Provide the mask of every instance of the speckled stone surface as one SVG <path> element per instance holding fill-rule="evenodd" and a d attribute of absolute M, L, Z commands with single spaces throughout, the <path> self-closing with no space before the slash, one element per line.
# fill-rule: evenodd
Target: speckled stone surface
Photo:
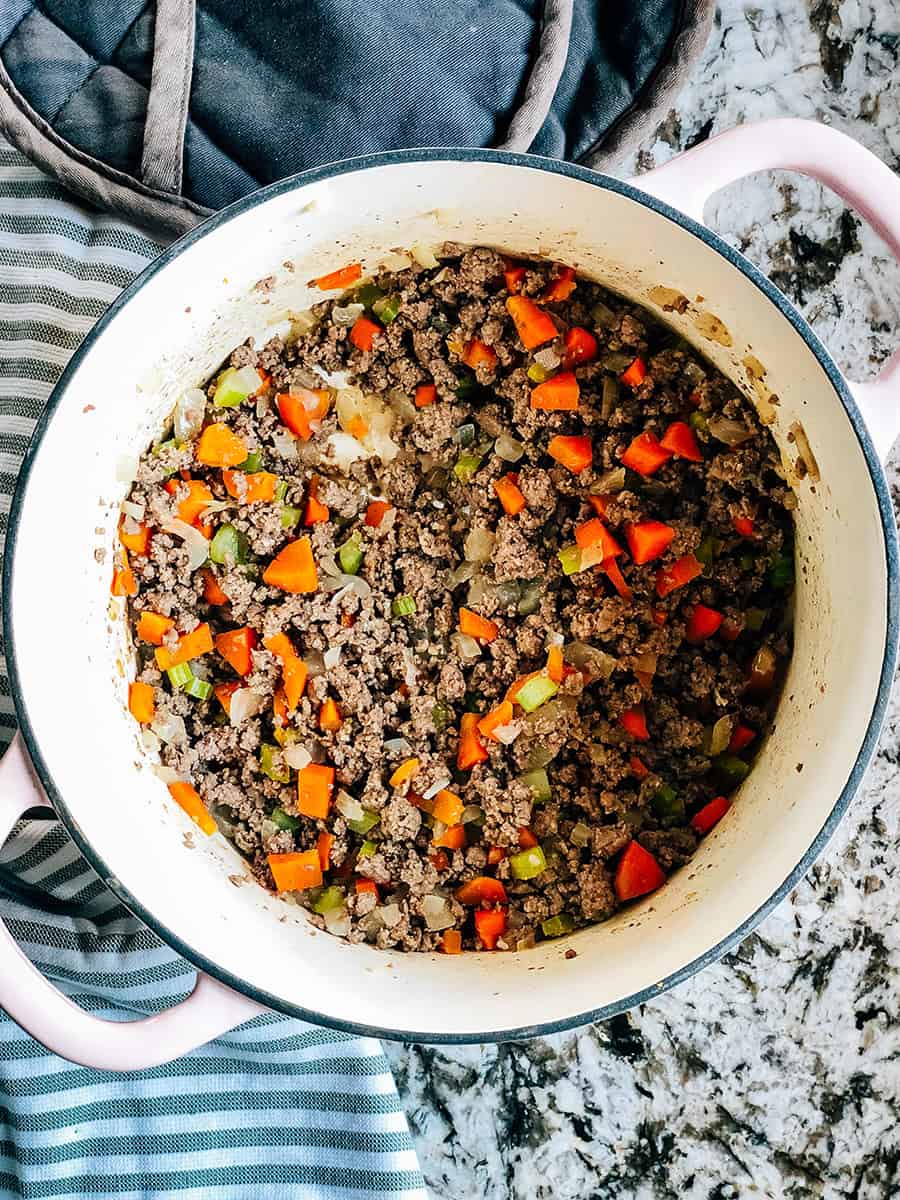
<path fill-rule="evenodd" d="M 900 854 L 900 693 L 897 689 L 875 763 L 846 820 L 819 864 L 737 952 L 656 1001 L 611 1022 L 527 1043 L 483 1048 L 388 1047 L 429 1186 L 436 1198 L 495 1200 L 728 1200 L 739 1197 L 852 1197 L 857 1200 L 900 1196 Z M 896 169 L 900 155 L 900 1 L 768 0 L 757 5 L 726 0 L 695 80 L 658 132 L 621 171 L 643 170 L 735 123 L 777 115 L 816 117 L 856 137 Z M 807 179 L 774 174 L 738 183 L 713 199 L 707 211 L 708 221 L 772 277 L 806 315 L 849 376 L 867 379 L 900 341 L 900 271 L 877 238 L 841 202 Z M 900 473 L 890 476 L 900 506 Z"/>

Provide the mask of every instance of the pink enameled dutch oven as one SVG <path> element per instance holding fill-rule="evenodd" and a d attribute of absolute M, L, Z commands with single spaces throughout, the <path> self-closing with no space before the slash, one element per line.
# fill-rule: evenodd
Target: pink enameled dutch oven
<path fill-rule="evenodd" d="M 897 638 L 897 553 L 892 509 L 880 462 L 900 425 L 900 356 L 872 384 L 848 385 L 808 324 L 753 266 L 700 223 L 705 198 L 740 175 L 778 166 L 808 173 L 836 190 L 900 253 L 900 180 L 866 150 L 828 127 L 780 120 L 732 130 L 629 184 L 556 161 L 487 151 L 442 149 L 391 153 L 338 163 L 271 186 L 230 207 L 161 255 L 120 297 L 73 356 L 38 425 L 23 467 L 9 522 L 4 581 L 6 647 L 21 732 L 0 767 L 0 841 L 25 809 L 48 798 L 92 865 L 123 902 L 199 969 L 195 993 L 160 1017 L 111 1025 L 77 1009 L 27 962 L 4 929 L 0 934 L 0 1004 L 37 1039 L 71 1060 L 107 1068 L 134 1069 L 169 1060 L 269 1007 L 334 1027 L 392 1038 L 454 1043 L 521 1038 L 611 1016 L 684 979 L 737 943 L 808 869 L 847 808 L 875 745 L 893 673 Z M 776 437 L 797 492 L 796 647 L 774 729 L 733 807 L 695 856 L 662 890 L 603 924 L 523 953 L 399 954 L 346 944 L 309 926 L 303 911 L 251 884 L 233 886 L 243 862 L 221 835 L 203 839 L 152 772 L 125 704 L 132 659 L 120 602 L 109 604 L 109 565 L 95 561 L 97 544 L 113 547 L 118 510 L 127 488 L 116 469 L 123 456 L 136 457 L 159 431 L 182 390 L 201 383 L 248 334 L 259 337 L 316 299 L 303 282 L 354 259 L 372 271 L 390 249 L 447 239 L 560 260 L 657 312 L 751 396 Z M 67 537 L 54 540 L 53 585 L 47 575 L 46 531 L 63 512 Z M 252 285 L 271 273 L 275 284 L 267 294 Z M 681 314 L 671 308 L 679 295 L 691 302 Z M 55 686 L 47 687 L 49 644 Z M 795 469 L 801 449 L 811 470 Z"/>

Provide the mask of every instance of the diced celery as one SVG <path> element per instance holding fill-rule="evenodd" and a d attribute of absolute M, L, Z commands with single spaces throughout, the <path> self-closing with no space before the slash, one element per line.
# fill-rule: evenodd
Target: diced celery
<path fill-rule="evenodd" d="M 794 577 L 794 565 L 792 556 L 777 554 L 772 562 L 769 573 L 769 579 L 771 586 L 779 590 L 784 590 L 792 585 Z"/>
<path fill-rule="evenodd" d="M 380 818 L 378 813 L 368 810 L 364 810 L 364 814 L 362 818 L 355 820 L 347 820 L 347 826 L 354 832 L 360 835 L 364 836 L 379 822 Z"/>
<path fill-rule="evenodd" d="M 459 482 L 465 484 L 470 482 L 479 468 L 482 462 L 482 456 L 477 454 L 467 453 L 460 456 L 453 468 L 453 472 Z"/>
<path fill-rule="evenodd" d="M 261 452 L 258 450 L 252 450 L 248 455 L 244 462 L 239 465 L 238 469 L 246 473 L 256 473 L 262 470 L 263 461 Z"/>
<path fill-rule="evenodd" d="M 229 561 L 238 564 L 246 562 L 247 556 L 247 541 L 245 536 L 232 525 L 227 523 L 219 527 L 210 544 L 209 556 L 214 563 L 222 565 Z"/>
<path fill-rule="evenodd" d="M 287 529 L 292 528 L 298 524 L 302 517 L 302 509 L 291 506 L 283 506 L 281 512 L 281 524 L 282 528 Z"/>
<path fill-rule="evenodd" d="M 384 325 L 391 323 L 398 315 L 402 306 L 402 301 L 399 295 L 393 294 L 376 299 L 371 307 L 374 313 Z"/>
<path fill-rule="evenodd" d="M 236 407 L 261 387 L 262 380 L 255 368 L 249 367 L 243 367 L 239 369 L 229 368 L 219 376 L 213 399 L 213 406 L 219 408 Z"/>
<path fill-rule="evenodd" d="M 695 552 L 696 558 L 703 564 L 707 566 L 711 565 L 721 550 L 722 546 L 721 540 L 711 535 L 707 535 L 703 539 Z"/>
<path fill-rule="evenodd" d="M 455 393 L 459 399 L 464 401 L 472 396 L 477 387 L 477 382 L 473 374 L 464 373 L 458 380 Z"/>
<path fill-rule="evenodd" d="M 582 552 L 580 547 L 575 544 L 571 544 L 561 548 L 557 553 L 562 567 L 563 573 L 567 576 L 577 573 L 581 571 L 581 566 Z"/>
<path fill-rule="evenodd" d="M 570 932 L 574 929 L 574 920 L 568 913 L 562 913 L 545 920 L 540 924 L 545 937 L 552 938 L 561 936 Z"/>
<path fill-rule="evenodd" d="M 282 762 L 279 747 L 265 743 L 260 746 L 259 758 L 260 768 L 263 773 L 275 782 L 284 783 L 290 782 L 290 768 Z"/>
<path fill-rule="evenodd" d="M 417 608 L 415 599 L 409 595 L 402 595 L 394 599 L 392 603 L 392 614 L 396 617 L 406 617 L 415 613 Z"/>
<path fill-rule="evenodd" d="M 573 844 L 579 847 L 584 847 L 590 843 L 592 836 L 590 827 L 582 822 L 577 822 L 573 827 L 570 833 L 570 839 Z"/>
<path fill-rule="evenodd" d="M 518 603 L 517 608 L 518 613 L 523 616 L 532 614 L 539 609 L 544 586 L 540 580 L 527 581 L 523 586 L 521 598 Z"/>
<path fill-rule="evenodd" d="M 206 680 L 197 677 L 192 675 L 191 679 L 185 684 L 183 689 L 186 693 L 194 698 L 201 700 L 208 700 L 213 694 L 213 685 Z"/>
<path fill-rule="evenodd" d="M 548 677 L 540 675 L 526 681 L 519 689 L 515 695 L 514 700 L 527 712 L 532 712 L 554 696 L 558 690 L 558 685 Z"/>
<path fill-rule="evenodd" d="M 169 668 L 166 671 L 171 686 L 178 689 L 183 688 L 194 678 L 192 669 L 188 661 Z"/>
<path fill-rule="evenodd" d="M 299 819 L 287 813 L 281 807 L 276 807 L 271 813 L 269 818 L 280 830 L 294 832 L 301 828 L 301 823 Z"/>
<path fill-rule="evenodd" d="M 668 784 L 662 783 L 655 792 L 651 800 L 651 806 L 655 815 L 662 821 L 683 821 L 685 813 L 684 799 Z"/>
<path fill-rule="evenodd" d="M 698 432 L 706 432 L 708 429 L 708 422 L 706 417 L 698 411 L 694 411 L 689 416 L 688 421 L 691 427 Z"/>
<path fill-rule="evenodd" d="M 468 447 L 474 444 L 476 433 L 476 426 L 471 422 L 466 422 L 455 429 L 453 436 L 453 441 L 460 446 L 464 448 Z"/>
<path fill-rule="evenodd" d="M 538 384 L 545 382 L 550 377 L 551 372 L 537 362 L 532 362 L 528 368 L 526 374 L 531 381 Z"/>
<path fill-rule="evenodd" d="M 382 289 L 377 286 L 374 282 L 369 281 L 359 286 L 353 296 L 355 302 L 363 304 L 366 308 L 370 308 L 385 295 Z"/>
<path fill-rule="evenodd" d="M 511 872 L 516 879 L 527 880 L 537 877 L 547 868 L 547 864 L 543 849 L 539 845 L 521 851 L 509 858 L 509 865 Z"/>
<path fill-rule="evenodd" d="M 712 760 L 712 765 L 730 785 L 736 786 L 742 782 L 750 772 L 750 766 L 736 755 L 727 753 L 718 756 Z"/>
<path fill-rule="evenodd" d="M 547 802 L 551 800 L 552 794 L 546 769 L 540 768 L 524 773 L 520 778 L 532 791 L 534 802 Z"/>
<path fill-rule="evenodd" d="M 759 608 L 748 608 L 744 614 L 744 623 L 746 628 L 754 632 L 761 630 L 767 615 L 766 610 Z"/>
<path fill-rule="evenodd" d="M 432 713 L 432 719 L 436 731 L 440 732 L 446 727 L 450 720 L 450 712 L 448 708 L 445 704 L 439 702 L 433 706 Z"/>
<path fill-rule="evenodd" d="M 376 843 L 367 839 L 361 846 L 357 854 L 357 859 L 368 857 L 375 853 L 377 849 Z"/>
<path fill-rule="evenodd" d="M 287 494 L 289 486 L 286 480 L 279 479 L 276 485 L 274 498 L 276 502 L 283 503 Z"/>
<path fill-rule="evenodd" d="M 342 571 L 348 574 L 356 575 L 362 564 L 364 555 L 361 545 L 360 535 L 357 531 L 349 537 L 339 548 L 338 555 Z"/>
<path fill-rule="evenodd" d="M 333 885 L 323 889 L 316 899 L 312 906 L 313 911 L 321 915 L 342 907 L 345 901 L 345 893 L 340 887 Z"/>

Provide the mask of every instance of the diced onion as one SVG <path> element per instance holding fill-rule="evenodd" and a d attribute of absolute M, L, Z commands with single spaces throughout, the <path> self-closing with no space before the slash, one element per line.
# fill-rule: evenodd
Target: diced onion
<path fill-rule="evenodd" d="M 345 306 L 335 305 L 331 311 L 331 318 L 333 323 L 338 326 L 352 326 L 355 322 L 365 311 L 365 305 L 358 303 L 352 303 Z"/>
<path fill-rule="evenodd" d="M 250 688 L 239 688 L 232 694 L 229 707 L 230 722 L 232 726 L 238 726 L 246 720 L 260 711 L 265 702 L 264 697 L 257 692 Z"/>
<path fill-rule="evenodd" d="M 449 787 L 452 779 L 448 776 L 438 780 L 429 787 L 422 795 L 424 800 L 429 800 L 436 796 L 438 792 Z"/>
<path fill-rule="evenodd" d="M 149 753 L 157 753 L 160 748 L 160 741 L 156 734 L 147 726 L 141 726 L 141 740 L 144 747 Z"/>
<path fill-rule="evenodd" d="M 421 242 L 416 242 L 410 247 L 410 251 L 414 260 L 422 267 L 428 269 L 432 269 L 439 266 L 439 261 L 435 255 L 434 250 L 431 246 Z"/>
<path fill-rule="evenodd" d="M 616 659 L 599 648 L 583 642 L 576 641 L 567 646 L 566 657 L 571 664 L 580 670 L 585 670 L 592 678 L 609 679 L 618 664 Z"/>
<path fill-rule="evenodd" d="M 207 399 L 205 392 L 198 388 L 191 388 L 182 395 L 176 404 L 173 417 L 173 430 L 176 441 L 187 442 L 197 434 L 202 427 L 206 411 Z"/>
<path fill-rule="evenodd" d="M 285 763 L 290 767 L 296 770 L 301 770 L 312 762 L 312 756 L 307 748 L 304 745 L 297 743 L 286 745 L 282 751 L 282 757 Z"/>
<path fill-rule="evenodd" d="M 509 745 L 513 743 L 523 730 L 523 726 L 521 722 L 512 722 L 508 724 L 496 727 L 493 731 L 493 736 L 504 745 Z"/>
<path fill-rule="evenodd" d="M 387 928 L 391 928 L 395 926 L 400 922 L 401 916 L 400 907 L 396 904 L 389 904 L 381 906 L 375 910 L 379 912 L 382 922 Z"/>
<path fill-rule="evenodd" d="M 477 641 L 469 635 L 456 633 L 452 639 L 459 657 L 464 661 L 472 661 L 481 656 L 481 650 Z"/>
<path fill-rule="evenodd" d="M 261 395 L 256 398 L 255 407 L 255 411 L 257 418 L 263 418 L 269 411 L 271 406 L 268 397 L 265 395 Z"/>
<path fill-rule="evenodd" d="M 217 514 L 233 506 L 235 500 L 215 500 L 208 503 L 202 512 L 201 516 L 204 521 L 209 516 Z"/>
<path fill-rule="evenodd" d="M 163 783 L 168 784 L 186 781 L 184 775 L 165 765 L 161 764 L 155 764 L 150 768 L 153 772 Z"/>
<path fill-rule="evenodd" d="M 550 346 L 538 351 L 534 356 L 534 361 L 546 369 L 552 370 L 559 366 L 561 362 L 561 358 L 555 349 Z"/>
<path fill-rule="evenodd" d="M 126 500 L 122 502 L 120 507 L 122 512 L 127 516 L 138 522 L 142 522 L 146 512 L 146 506 Z"/>
<path fill-rule="evenodd" d="M 435 894 L 424 896 L 421 904 L 423 916 L 428 930 L 439 931 L 455 925 L 455 919 L 451 912 L 446 898 Z"/>
<path fill-rule="evenodd" d="M 405 737 L 395 737 L 384 741 L 383 746 L 386 751 L 391 754 L 412 754 L 413 747 Z"/>
<path fill-rule="evenodd" d="M 323 653 L 323 663 L 326 668 L 330 669 L 338 665 L 341 655 L 342 649 L 342 645 L 335 645 Z"/>
<path fill-rule="evenodd" d="M 363 807 L 355 798 L 345 791 L 339 791 L 335 800 L 335 807 L 346 820 L 355 821 L 359 821 L 363 819 L 365 814 Z"/>
<path fill-rule="evenodd" d="M 292 461 L 298 458 L 297 440 L 290 432 L 285 429 L 280 429 L 272 434 L 271 440 L 273 447 L 280 458 L 287 461 Z"/>
<path fill-rule="evenodd" d="M 467 560 L 473 562 L 485 562 L 490 560 L 494 548 L 495 535 L 485 527 L 476 525 L 469 532 L 464 543 L 464 552 Z"/>
<path fill-rule="evenodd" d="M 570 832 L 570 839 L 574 845 L 581 847 L 586 846 L 591 840 L 591 829 L 585 824 L 581 822 L 577 822 Z"/>
<path fill-rule="evenodd" d="M 340 937 L 347 937 L 350 931 L 350 918 L 346 908 L 342 906 L 341 907 L 329 910 L 324 914 L 323 918 L 326 929 L 330 934 Z"/>
<path fill-rule="evenodd" d="M 448 588 L 452 589 L 456 587 L 461 583 L 471 580 L 476 571 L 476 564 L 468 561 L 464 561 L 448 575 L 447 584 Z"/>
<path fill-rule="evenodd" d="M 657 669 L 658 657 L 655 653 L 649 651 L 645 651 L 634 660 L 634 669 L 649 675 L 654 675 Z"/>
<path fill-rule="evenodd" d="M 289 315 L 292 327 L 291 332 L 294 337 L 300 337 L 311 331 L 317 323 L 317 318 L 310 309 L 292 312 Z"/>
<path fill-rule="evenodd" d="M 317 650 L 310 650 L 306 655 L 304 659 L 309 678 L 314 678 L 322 675 L 324 671 L 324 661 L 322 653 Z"/>
<path fill-rule="evenodd" d="M 483 812 L 480 806 L 476 805 L 468 805 L 463 810 L 460 816 L 460 824 L 467 824 L 481 819 Z"/>
<path fill-rule="evenodd" d="M 409 255 L 398 251 L 388 251 L 381 258 L 379 264 L 384 270 L 391 272 L 397 272 L 402 271 L 408 268 L 412 265 L 412 260 Z"/>
<path fill-rule="evenodd" d="M 327 386 L 336 390 L 351 387 L 351 377 L 349 373 L 345 371 L 337 371 L 331 372 L 327 371 L 317 364 L 312 364 L 311 368 L 315 373 Z"/>
<path fill-rule="evenodd" d="M 614 468 L 600 476 L 595 482 L 593 486 L 594 492 L 598 494 L 605 494 L 619 492 L 625 487 L 626 477 L 626 471 L 624 467 Z"/>
<path fill-rule="evenodd" d="M 551 632 L 547 638 L 547 646 L 558 646 L 560 647 L 564 645 L 564 638 L 562 634 L 557 632 Z"/>
<path fill-rule="evenodd" d="M 494 451 L 503 461 L 514 463 L 521 459 L 525 451 L 525 445 L 503 431 L 497 438 L 494 445 Z"/>
<path fill-rule="evenodd" d="M 368 453 L 360 441 L 345 432 L 335 432 L 329 436 L 326 442 L 326 451 L 328 456 L 340 470 L 346 472 L 355 461 L 369 457 Z"/>
<path fill-rule="evenodd" d="M 712 416 L 708 419 L 708 430 L 715 437 L 727 445 L 732 446 L 738 445 L 754 436 L 753 430 L 747 428 L 744 422 L 725 417 L 719 414 Z"/>
<path fill-rule="evenodd" d="M 391 407 L 397 414 L 404 426 L 410 425 L 415 421 L 418 411 L 414 404 L 405 393 L 395 388 L 388 393 L 388 399 Z"/>
<path fill-rule="evenodd" d="M 205 563 L 209 555 L 209 541 L 199 530 L 183 521 L 178 519 L 173 519 L 162 527 L 164 531 L 182 539 L 185 548 L 188 552 L 190 570 L 195 570 Z"/>
<path fill-rule="evenodd" d="M 116 465 L 116 478 L 118 482 L 126 483 L 130 483 L 134 480 L 138 470 L 139 460 L 137 456 L 132 456 L 122 455 L 117 458 Z"/>
<path fill-rule="evenodd" d="M 187 740 L 185 724 L 183 718 L 166 710 L 159 710 L 156 715 L 150 727 L 160 740 L 168 745 L 177 746 L 185 744 Z"/>
<path fill-rule="evenodd" d="M 727 748 L 733 732 L 734 718 L 726 715 L 717 720 L 712 727 L 709 737 L 708 754 L 712 757 L 722 754 Z"/>
<path fill-rule="evenodd" d="M 476 609 L 484 605 L 488 600 L 494 596 L 496 590 L 494 584 L 483 575 L 476 575 L 471 581 L 468 589 L 467 598 L 468 607 Z"/>

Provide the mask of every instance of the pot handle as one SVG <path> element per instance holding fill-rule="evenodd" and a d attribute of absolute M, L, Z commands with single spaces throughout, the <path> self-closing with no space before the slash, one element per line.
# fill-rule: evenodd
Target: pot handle
<path fill-rule="evenodd" d="M 900 260 L 900 178 L 869 150 L 843 133 L 819 123 L 800 119 L 777 119 L 752 123 L 724 132 L 655 169 L 630 181 L 633 185 L 702 223 L 705 203 L 714 192 L 747 175 L 770 169 L 786 169 L 809 175 L 837 193 L 869 223 Z M 885 460 L 900 430 L 900 351 L 895 352 L 874 381 L 849 384 L 880 457 Z"/>
<path fill-rule="evenodd" d="M 107 1021 L 87 1013 L 55 987 L 22 952 L 4 924 L 0 920 L 0 1005 L 17 1023 L 46 1048 L 68 1060 L 87 1067 L 116 1071 L 137 1071 L 164 1064 L 200 1046 L 262 1012 L 266 1009 L 199 971 L 192 995 L 158 1015 L 126 1022 Z M 0 762 L 0 846 L 5 841 L 18 819 L 29 808 L 48 804 L 18 733 Z"/>

